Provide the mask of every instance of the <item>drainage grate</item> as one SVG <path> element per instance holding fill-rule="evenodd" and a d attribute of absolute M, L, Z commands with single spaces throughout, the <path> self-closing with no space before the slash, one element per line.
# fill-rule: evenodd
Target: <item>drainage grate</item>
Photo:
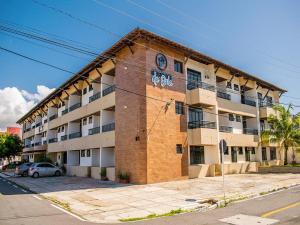
<path fill-rule="evenodd" d="M 257 225 L 270 225 L 278 222 L 278 220 L 265 218 L 240 214 L 233 216 L 221 219 L 219 221 L 230 224 L 235 225 Z"/>

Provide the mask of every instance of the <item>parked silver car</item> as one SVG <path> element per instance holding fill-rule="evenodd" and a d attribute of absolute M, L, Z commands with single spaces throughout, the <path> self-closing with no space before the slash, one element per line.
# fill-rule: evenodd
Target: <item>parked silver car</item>
<path fill-rule="evenodd" d="M 31 162 L 27 163 L 24 163 L 19 166 L 16 166 L 15 173 L 16 175 L 27 176 L 28 176 L 28 171 L 30 167 L 30 165 L 31 167 L 33 163 L 29 163 Z"/>
<path fill-rule="evenodd" d="M 46 162 L 43 162 L 39 163 L 34 163 L 29 169 L 29 173 L 28 171 L 29 176 L 34 177 L 32 178 L 37 178 L 41 176 L 61 176 L 62 174 L 62 170 L 58 167 L 50 163 Z"/>

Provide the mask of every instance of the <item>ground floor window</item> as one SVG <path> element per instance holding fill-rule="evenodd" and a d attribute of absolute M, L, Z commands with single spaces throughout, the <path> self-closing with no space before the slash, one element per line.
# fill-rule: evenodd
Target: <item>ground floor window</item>
<path fill-rule="evenodd" d="M 202 146 L 190 146 L 190 164 L 203 164 L 205 163 L 204 154 L 204 147 Z"/>
<path fill-rule="evenodd" d="M 267 154 L 265 146 L 263 149 L 262 147 L 262 160 L 265 161 L 267 160 Z"/>
<path fill-rule="evenodd" d="M 239 148 L 235 147 L 231 147 L 231 158 L 232 162 L 237 162 L 237 149 Z"/>
<path fill-rule="evenodd" d="M 275 147 L 271 147 L 270 150 L 270 159 L 272 160 L 276 160 L 277 159 L 276 152 L 276 148 Z"/>

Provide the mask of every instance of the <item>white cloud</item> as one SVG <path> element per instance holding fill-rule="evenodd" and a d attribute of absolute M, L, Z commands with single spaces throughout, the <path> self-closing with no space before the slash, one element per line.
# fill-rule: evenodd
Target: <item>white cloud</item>
<path fill-rule="evenodd" d="M 37 85 L 37 93 L 30 93 L 24 90 L 20 90 L 15 87 L 7 87 L 3 89 L 0 89 L 0 130 L 5 130 L 7 126 L 16 126 L 16 121 L 20 118 L 26 113 L 35 105 L 50 93 L 54 90 L 42 85 Z"/>

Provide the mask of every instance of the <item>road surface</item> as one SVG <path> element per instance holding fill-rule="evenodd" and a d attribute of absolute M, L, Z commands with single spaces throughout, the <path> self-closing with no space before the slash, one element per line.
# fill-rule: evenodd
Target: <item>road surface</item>
<path fill-rule="evenodd" d="M 232 204 L 226 207 L 213 210 L 202 213 L 198 212 L 188 213 L 175 216 L 135 222 L 128 224 L 141 225 L 199 225 L 210 224 L 214 225 L 218 224 L 228 224 L 229 220 L 233 220 L 242 221 L 233 224 L 246 225 L 259 224 L 261 225 L 269 223 L 264 223 L 263 219 L 265 219 L 273 224 L 300 225 L 300 187 L 296 187 L 269 195 L 254 199 Z M 0 225 L 7 225 L 57 225 L 83 225 L 95 224 L 80 220 L 76 215 L 72 215 L 59 209 L 48 201 L 40 198 L 36 195 L 25 190 L 4 178 L 0 178 Z M 252 219 L 257 220 L 262 219 L 260 223 L 251 222 Z"/>

